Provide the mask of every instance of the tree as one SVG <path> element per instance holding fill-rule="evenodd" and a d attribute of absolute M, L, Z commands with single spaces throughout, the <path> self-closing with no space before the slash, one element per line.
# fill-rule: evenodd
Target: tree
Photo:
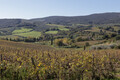
<path fill-rule="evenodd" d="M 118 30 L 118 34 L 120 34 L 120 30 Z"/>
<path fill-rule="evenodd" d="M 109 35 L 105 35 L 104 34 L 103 39 L 109 39 Z"/>
<path fill-rule="evenodd" d="M 90 46 L 89 42 L 87 42 L 86 41 L 85 46 Z"/>
<path fill-rule="evenodd" d="M 59 46 L 65 46 L 65 45 L 61 39 L 56 39 L 55 42 L 56 45 Z"/>
<path fill-rule="evenodd" d="M 81 37 L 77 37 L 76 40 L 78 42 L 83 41 L 83 39 Z"/>
<path fill-rule="evenodd" d="M 120 36 L 116 36 L 115 40 L 116 38 L 116 40 L 120 40 Z"/>
<path fill-rule="evenodd" d="M 52 34 L 51 36 L 51 45 L 53 45 L 53 39 L 54 41 Z"/>
<path fill-rule="evenodd" d="M 113 33 L 109 36 L 113 37 L 117 36 L 117 35 Z"/>
<path fill-rule="evenodd" d="M 65 45 L 69 45 L 69 43 L 70 43 L 68 38 L 63 38 L 62 40 Z"/>

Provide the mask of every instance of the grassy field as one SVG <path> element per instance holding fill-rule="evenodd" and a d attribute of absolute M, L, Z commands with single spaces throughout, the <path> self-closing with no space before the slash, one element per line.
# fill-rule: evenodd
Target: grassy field
<path fill-rule="evenodd" d="M 22 28 L 20 29 L 15 30 L 11 33 L 13 34 L 11 35 L 0 36 L 0 38 L 9 38 L 13 39 L 17 38 L 30 37 L 35 37 L 36 38 L 41 36 L 41 32 L 35 31 L 32 30 L 34 29 L 26 28 Z"/>
<path fill-rule="evenodd" d="M 116 31 L 120 30 L 120 27 L 115 26 L 113 27 L 115 31 Z"/>
<path fill-rule="evenodd" d="M 13 34 L 13 35 L 25 37 L 40 37 L 41 36 L 41 32 L 35 31 L 30 31 L 32 32 L 21 33 Z"/>
<path fill-rule="evenodd" d="M 88 51 L 69 49 L 57 49 L 46 46 L 41 45 L 33 43 L 14 42 L 8 41 L 0 40 L 0 65 L 0 72 L 1 70 L 0 76 L 1 74 L 0 79 L 3 80 L 89 80 L 87 79 L 92 80 L 119 80 L 120 76 L 120 54 L 120 50 L 108 49 L 110 50 L 100 50 Z"/>
<path fill-rule="evenodd" d="M 46 25 L 58 27 L 59 30 L 69 31 L 69 29 L 64 27 L 67 27 L 63 25 L 52 24 L 48 24 Z"/>
<path fill-rule="evenodd" d="M 48 31 L 44 33 L 48 34 L 57 34 L 59 32 L 57 31 Z"/>
<path fill-rule="evenodd" d="M 100 29 L 96 27 L 91 27 L 93 28 L 89 30 L 85 30 L 85 31 L 96 32 L 100 32 Z"/>
<path fill-rule="evenodd" d="M 64 27 L 59 27 L 58 29 L 62 31 L 62 30 L 65 31 L 69 31 L 69 29 Z"/>
<path fill-rule="evenodd" d="M 40 37 L 41 36 L 41 32 L 35 31 L 32 30 L 34 29 L 22 28 L 21 29 L 15 30 L 12 32 L 12 36 L 16 36 L 25 37 Z"/>
<path fill-rule="evenodd" d="M 29 32 L 33 29 L 24 28 L 20 28 L 22 29 L 15 30 L 11 33 L 13 34 L 24 33 Z"/>
<path fill-rule="evenodd" d="M 10 39 L 11 37 L 11 39 L 15 39 L 19 37 L 19 38 L 23 38 L 22 37 L 15 35 L 7 35 L 5 36 L 0 36 L 0 38 L 6 38 Z"/>

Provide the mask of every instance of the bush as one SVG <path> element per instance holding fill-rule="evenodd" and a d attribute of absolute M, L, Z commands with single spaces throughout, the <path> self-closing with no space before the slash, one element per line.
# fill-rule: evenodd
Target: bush
<path fill-rule="evenodd" d="M 120 45 L 119 45 L 114 48 L 116 49 L 120 49 Z"/>
<path fill-rule="evenodd" d="M 60 39 L 56 39 L 55 42 L 56 45 L 59 46 L 64 46 L 66 45 L 62 42 L 64 41 Z"/>
<path fill-rule="evenodd" d="M 86 41 L 85 46 L 90 46 L 89 42 L 87 42 Z"/>
<path fill-rule="evenodd" d="M 116 36 L 115 38 L 116 40 L 120 40 L 120 36 Z"/>
<path fill-rule="evenodd" d="M 83 41 L 83 39 L 81 37 L 77 37 L 76 40 L 78 42 Z"/>

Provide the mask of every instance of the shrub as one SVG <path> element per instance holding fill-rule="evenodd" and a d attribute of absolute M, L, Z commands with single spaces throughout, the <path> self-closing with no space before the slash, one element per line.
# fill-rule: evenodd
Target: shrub
<path fill-rule="evenodd" d="M 116 40 L 120 40 L 120 36 L 116 36 L 115 38 Z"/>
<path fill-rule="evenodd" d="M 90 46 L 89 42 L 87 42 L 86 41 L 85 46 Z"/>
<path fill-rule="evenodd" d="M 120 45 L 119 45 L 114 48 L 116 49 L 120 49 Z"/>
<path fill-rule="evenodd" d="M 83 41 L 83 39 L 81 37 L 77 37 L 76 40 L 78 42 Z"/>
<path fill-rule="evenodd" d="M 64 44 L 62 39 L 56 39 L 55 42 L 56 45 L 59 46 L 65 46 L 65 44 Z"/>

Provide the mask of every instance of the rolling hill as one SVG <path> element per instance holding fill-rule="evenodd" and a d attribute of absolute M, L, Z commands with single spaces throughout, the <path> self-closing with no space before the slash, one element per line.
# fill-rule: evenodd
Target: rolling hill
<path fill-rule="evenodd" d="M 41 32 L 49 34 L 53 34 L 54 31 L 54 34 L 58 33 L 58 31 L 67 31 L 71 30 L 68 28 L 75 28 L 74 24 L 79 25 L 79 26 L 83 25 L 83 27 L 86 25 L 92 25 L 93 23 L 97 25 L 101 25 L 102 23 L 102 25 L 106 24 L 104 25 L 114 24 L 116 25 L 120 23 L 120 13 L 101 13 L 97 14 L 93 14 L 85 16 L 70 16 L 72 17 L 68 16 L 52 16 L 43 18 L 27 19 L 0 19 L 0 36 L 7 36 L 5 35 L 9 36 L 10 35 L 15 36 L 17 35 L 12 33 L 16 30 L 20 30 L 21 28 L 32 29 L 31 34 L 33 33 L 35 34 L 39 33 L 40 34 Z M 23 35 L 31 36 L 27 34 L 30 34 L 26 32 L 27 33 L 25 33 L 16 34 L 20 36 Z"/>
<path fill-rule="evenodd" d="M 44 24 L 47 24 L 45 23 L 58 24 L 64 24 L 62 25 L 67 24 L 91 24 L 89 23 L 94 22 L 94 24 L 107 24 L 116 23 L 120 23 L 120 13 L 98 13 L 100 14 L 95 14 L 84 16 L 73 16 L 69 17 L 65 16 L 53 16 L 42 18 L 37 18 L 28 20 L 26 19 L 0 19 L 0 28 L 3 27 L 19 27 L 25 25 L 30 26 L 28 25 L 32 25 L 33 28 L 35 25 L 41 27 L 39 28 L 43 28 L 44 25 L 44 28 L 48 26 Z"/>
<path fill-rule="evenodd" d="M 91 24 L 89 23 L 94 22 L 94 24 L 105 24 L 116 23 L 120 23 L 120 13 L 102 13 L 100 14 L 95 14 L 84 16 L 75 16 L 71 17 L 63 16 L 53 16 L 44 18 L 32 19 L 29 21 L 41 22 L 45 22 L 55 24 Z"/>

